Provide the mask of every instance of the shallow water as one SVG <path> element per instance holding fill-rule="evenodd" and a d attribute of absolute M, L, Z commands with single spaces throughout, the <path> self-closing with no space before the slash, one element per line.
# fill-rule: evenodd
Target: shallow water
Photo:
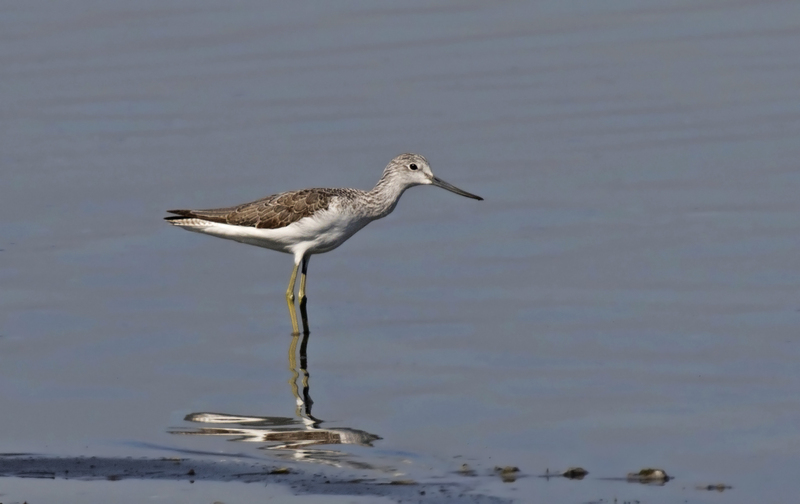
<path fill-rule="evenodd" d="M 616 498 L 652 502 L 747 502 L 793 498 L 799 439 L 800 202 L 800 103 L 797 98 L 800 5 L 789 2 L 510 3 L 416 2 L 392 7 L 356 2 L 303 6 L 183 1 L 122 3 L 80 1 L 66 4 L 7 2 L 0 7 L 0 451 L 77 455 L 156 456 L 190 452 L 249 455 L 370 477 L 453 478 L 463 462 L 476 469 L 478 489 L 497 496 L 579 502 Z M 436 175 L 487 200 L 479 203 L 430 187 L 409 190 L 392 215 L 369 226 L 335 251 L 312 258 L 309 274 L 308 394 L 313 400 L 311 429 L 350 429 L 382 438 L 371 442 L 316 445 L 306 451 L 266 449 L 276 442 L 229 442 L 234 436 L 176 435 L 222 425 L 186 421 L 187 414 L 210 413 L 279 419 L 292 430 L 308 429 L 290 381 L 304 400 L 300 362 L 289 363 L 290 327 L 283 296 L 291 267 L 291 257 L 173 229 L 160 220 L 167 208 L 226 206 L 309 185 L 370 188 L 390 158 L 406 150 L 426 154 Z M 661 487 L 605 481 L 653 465 L 678 478 Z M 591 472 L 583 481 L 544 480 L 532 476 L 578 464 Z M 526 476 L 506 485 L 490 473 L 495 465 L 518 465 Z M 721 494 L 694 489 L 717 482 L 734 486 Z M 225 502 L 238 500 L 232 484 Z"/>

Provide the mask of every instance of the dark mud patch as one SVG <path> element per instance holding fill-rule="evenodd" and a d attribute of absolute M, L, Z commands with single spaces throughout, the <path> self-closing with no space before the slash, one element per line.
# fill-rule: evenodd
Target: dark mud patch
<path fill-rule="evenodd" d="M 713 491 L 722 492 L 733 489 L 733 487 L 729 485 L 721 483 L 716 484 L 702 485 L 695 486 L 697 490 L 706 491 Z"/>
<path fill-rule="evenodd" d="M 473 493 L 471 487 L 456 482 L 428 483 L 383 481 L 378 479 L 337 479 L 329 475 L 307 473 L 294 468 L 274 467 L 261 462 L 234 460 L 209 460 L 190 458 L 159 458 L 52 457 L 27 454 L 2 454 L 0 458 L 0 477 L 120 481 L 126 479 L 152 480 L 238 482 L 246 483 L 279 484 L 289 486 L 295 493 L 317 495 L 373 495 L 401 501 L 413 500 L 417 502 L 432 503 L 438 502 L 503 503 L 511 501 L 491 496 Z"/>

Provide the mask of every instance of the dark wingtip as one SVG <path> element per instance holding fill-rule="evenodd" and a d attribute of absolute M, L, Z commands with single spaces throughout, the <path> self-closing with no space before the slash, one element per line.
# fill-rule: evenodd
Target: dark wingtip
<path fill-rule="evenodd" d="M 179 210 L 167 210 L 168 213 L 177 214 L 177 215 L 170 216 L 164 217 L 164 220 L 170 221 L 183 219 L 188 217 L 192 217 L 194 216 L 191 210 L 177 209 Z"/>

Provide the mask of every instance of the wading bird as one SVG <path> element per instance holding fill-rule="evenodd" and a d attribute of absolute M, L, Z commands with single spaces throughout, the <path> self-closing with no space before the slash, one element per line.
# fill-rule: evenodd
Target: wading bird
<path fill-rule="evenodd" d="M 297 273 L 301 267 L 301 278 L 299 292 L 301 313 L 304 314 L 306 299 L 306 275 L 310 256 L 335 249 L 355 233 L 374 220 L 384 217 L 391 213 L 405 190 L 416 185 L 433 185 L 466 197 L 482 200 L 479 196 L 464 191 L 434 176 L 426 159 L 422 155 L 406 153 L 396 157 L 386 166 L 380 179 L 374 188 L 368 191 L 348 188 L 314 188 L 280 193 L 252 202 L 232 207 L 202 210 L 168 210 L 175 215 L 164 218 L 171 224 L 188 230 L 287 253 L 294 255 L 294 265 L 286 294 L 294 333 L 299 333 L 294 305 L 294 289 Z M 304 330 L 308 330 L 304 315 Z"/>

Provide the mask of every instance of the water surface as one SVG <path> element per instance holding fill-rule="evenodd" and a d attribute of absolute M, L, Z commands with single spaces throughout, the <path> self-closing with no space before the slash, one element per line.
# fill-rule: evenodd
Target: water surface
<path fill-rule="evenodd" d="M 300 6 L 182 1 L 119 4 L 83 1 L 60 5 L 8 1 L 0 9 L 0 426 L 0 450 L 69 455 L 169 456 L 190 451 L 256 456 L 371 477 L 453 480 L 464 462 L 479 474 L 469 485 L 496 496 L 577 502 L 619 499 L 653 502 L 747 502 L 793 498 L 799 439 L 800 194 L 800 103 L 797 99 L 800 4 L 776 1 L 514 3 L 415 2 L 394 6 L 357 2 Z M 311 332 L 304 366 L 288 358 L 292 338 L 283 295 L 292 265 L 290 256 L 172 229 L 160 220 L 167 208 L 227 206 L 285 190 L 314 186 L 372 187 L 391 157 L 408 150 L 425 154 L 437 176 L 487 199 L 480 203 L 429 187 L 408 190 L 392 215 L 369 226 L 337 250 L 311 259 L 308 289 Z M 279 442 L 227 436 L 176 435 L 207 427 L 186 416 L 206 413 L 262 419 L 261 427 L 367 433 L 369 441 L 316 444 L 304 450 L 274 448 Z M 678 478 L 661 487 L 602 480 L 652 465 Z M 591 471 L 584 481 L 544 480 L 535 475 L 577 465 Z M 495 465 L 517 465 L 526 476 L 505 485 L 491 472 Z M 724 494 L 697 491 L 696 485 L 732 484 Z"/>

